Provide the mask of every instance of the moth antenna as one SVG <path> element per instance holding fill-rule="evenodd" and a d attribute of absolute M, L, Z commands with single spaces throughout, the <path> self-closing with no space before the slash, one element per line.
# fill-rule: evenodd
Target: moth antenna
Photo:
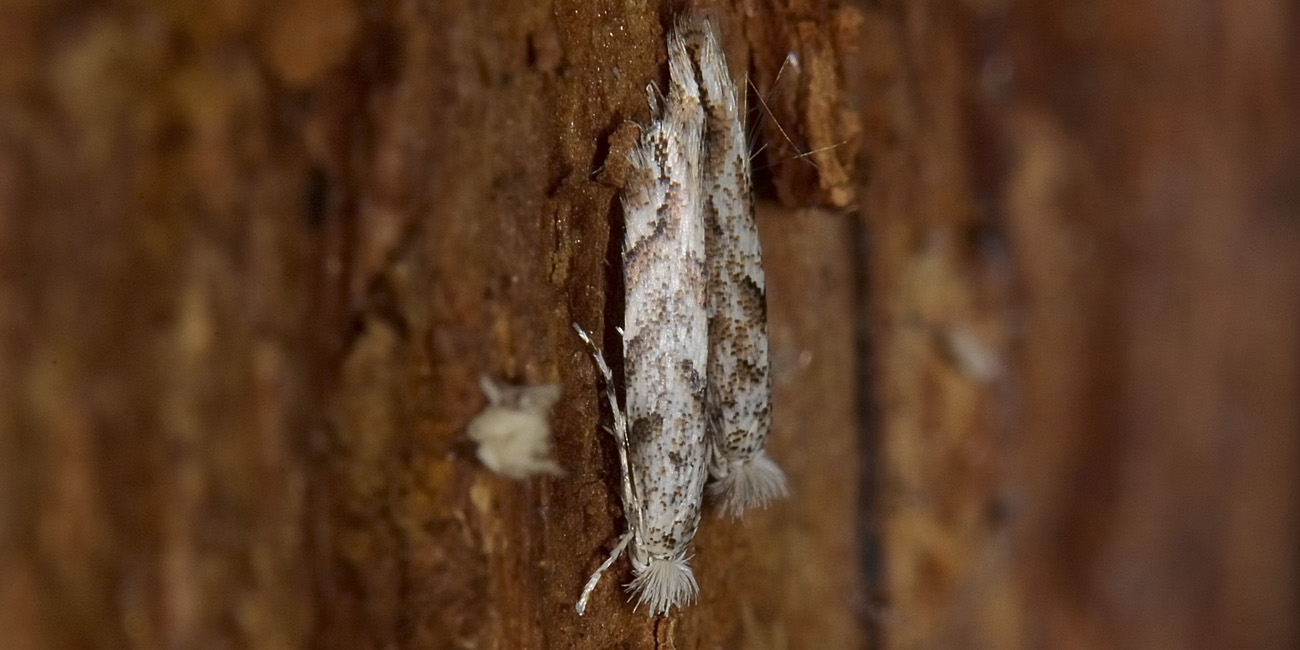
<path fill-rule="evenodd" d="M 584 614 L 591 595 L 603 574 L 622 553 L 632 537 L 631 531 L 624 534 L 606 559 L 591 576 L 584 587 L 582 594 L 575 607 L 576 612 L 580 617 Z"/>
<path fill-rule="evenodd" d="M 642 520 L 641 507 L 635 496 L 634 486 L 636 480 L 631 471 L 629 458 L 630 444 L 626 416 L 618 402 L 612 373 L 602 354 L 590 337 L 576 322 L 572 326 L 586 345 L 606 385 L 604 394 L 611 410 L 614 422 L 612 428 L 605 428 L 615 438 L 622 476 L 621 487 L 621 498 L 623 502 L 625 516 L 631 529 L 636 530 Z"/>

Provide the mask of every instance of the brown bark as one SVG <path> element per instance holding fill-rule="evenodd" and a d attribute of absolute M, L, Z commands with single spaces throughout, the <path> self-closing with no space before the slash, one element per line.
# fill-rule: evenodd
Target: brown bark
<path fill-rule="evenodd" d="M 694 551 L 701 602 L 667 618 L 634 613 L 618 586 L 630 572 L 618 562 L 580 619 L 572 604 L 622 528 L 614 450 L 602 432 L 595 373 L 569 325 L 576 320 L 616 344 L 620 165 L 646 107 L 645 83 L 663 80 L 663 28 L 683 6 L 644 2 L 361 2 L 37 3 L 0 1 L 0 647 L 636 648 L 1091 647 L 1285 648 L 1300 645 L 1300 437 L 1300 183 L 1300 79 L 1293 74 L 1300 14 L 1279 0 L 1079 4 L 754 0 L 714 6 L 734 76 L 751 78 L 770 306 L 777 419 L 770 452 L 791 477 L 792 498 L 732 523 L 707 510 Z M 483 405 L 478 376 L 564 386 L 552 419 L 563 476 L 511 482 L 482 468 L 462 430 Z"/>
<path fill-rule="evenodd" d="M 1287 2 L 974 3 L 967 12 L 944 12 L 945 3 L 888 3 L 867 13 L 868 86 L 885 99 L 871 103 L 865 147 L 872 169 L 861 198 L 870 236 L 877 390 L 882 405 L 880 506 L 885 603 L 881 634 L 887 647 L 1284 648 L 1297 646 L 1300 432 L 1300 233 L 1295 194 L 1300 147 L 1297 11 Z"/>

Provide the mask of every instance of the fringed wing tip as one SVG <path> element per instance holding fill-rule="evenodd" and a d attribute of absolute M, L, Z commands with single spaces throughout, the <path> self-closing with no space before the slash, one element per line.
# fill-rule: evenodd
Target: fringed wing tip
<path fill-rule="evenodd" d="M 666 614 L 672 606 L 680 607 L 693 601 L 698 593 L 698 586 L 686 558 L 652 558 L 643 566 L 634 565 L 635 577 L 629 586 L 637 593 L 637 605 L 644 604 L 649 605 L 649 615 Z"/>
<path fill-rule="evenodd" d="M 717 479 L 709 487 L 709 495 L 721 500 L 721 512 L 733 518 L 739 518 L 749 507 L 765 507 L 771 501 L 788 496 L 788 488 L 784 473 L 773 461 L 764 454 L 760 454 L 752 459 L 730 467 L 728 474 Z"/>

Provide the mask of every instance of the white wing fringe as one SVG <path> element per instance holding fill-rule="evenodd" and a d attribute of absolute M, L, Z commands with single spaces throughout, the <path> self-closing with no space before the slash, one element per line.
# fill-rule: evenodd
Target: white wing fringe
<path fill-rule="evenodd" d="M 672 606 L 680 607 L 694 601 L 698 593 L 698 586 L 685 557 L 673 558 L 659 558 L 651 557 L 645 564 L 633 559 L 634 578 L 629 586 L 638 594 L 637 605 L 646 604 L 650 607 L 649 615 L 666 614 Z"/>
<path fill-rule="evenodd" d="M 726 474 L 715 478 L 708 488 L 710 496 L 720 501 L 720 509 L 731 518 L 739 518 L 748 507 L 765 507 L 771 501 L 788 496 L 788 490 L 785 476 L 781 469 L 763 452 L 759 454 L 749 460 L 730 464 Z"/>

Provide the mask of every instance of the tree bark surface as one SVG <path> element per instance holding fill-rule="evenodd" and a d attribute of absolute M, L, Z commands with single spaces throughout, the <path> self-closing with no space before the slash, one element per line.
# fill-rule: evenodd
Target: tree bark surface
<path fill-rule="evenodd" d="M 687 6 L 644 1 L 326 0 L 100 3 L 0 1 L 0 646 L 7 648 L 1293 648 L 1300 638 L 1300 180 L 1300 13 L 1282 0 L 1088 3 L 766 0 L 699 5 L 718 19 L 733 78 L 746 81 L 768 287 L 776 420 L 769 451 L 790 477 L 791 496 L 736 523 L 707 507 L 693 551 L 700 601 L 667 617 L 650 617 L 627 602 L 628 562 L 615 563 L 581 618 L 572 606 L 623 530 L 618 465 L 593 366 L 570 323 L 595 331 L 607 352 L 619 351 L 621 188 L 630 147 L 649 116 L 645 85 L 665 82 L 664 30 Z M 486 470 L 463 430 L 486 403 L 479 377 L 563 388 L 551 419 L 562 476 L 513 481 Z"/>

